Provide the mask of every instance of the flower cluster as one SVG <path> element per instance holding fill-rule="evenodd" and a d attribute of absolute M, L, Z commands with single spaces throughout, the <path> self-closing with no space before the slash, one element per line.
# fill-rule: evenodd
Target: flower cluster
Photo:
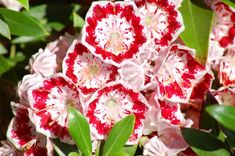
<path fill-rule="evenodd" d="M 180 132 L 180 127 L 190 127 L 199 128 L 199 113 L 207 92 L 209 89 L 220 103 L 235 105 L 235 50 L 234 46 L 235 28 L 235 10 L 217 0 L 206 2 L 216 14 L 210 38 L 210 44 L 207 65 L 202 65 L 195 60 L 195 50 L 179 44 L 178 36 L 184 29 L 183 18 L 178 10 L 183 0 L 127 0 L 121 2 L 99 1 L 93 2 L 86 15 L 84 27 L 80 36 L 71 36 L 67 34 L 56 41 L 49 44 L 45 49 L 40 49 L 30 60 L 27 68 L 31 73 L 25 76 L 18 86 L 19 103 L 12 102 L 12 108 L 15 116 L 10 123 L 7 134 L 9 142 L 0 149 L 0 153 L 32 155 L 53 155 L 52 138 L 59 138 L 62 143 L 74 144 L 68 132 L 68 116 L 67 109 L 72 106 L 82 113 L 87 119 L 90 125 L 92 140 L 96 141 L 105 139 L 115 123 L 132 113 L 135 117 L 134 131 L 126 144 L 131 145 L 138 143 L 144 135 L 148 138 L 143 144 L 143 154 L 152 156 L 161 155 L 175 155 L 187 149 L 188 146 Z M 211 88 L 214 75 L 211 69 L 218 71 L 218 79 L 223 86 L 217 90 Z"/>
<path fill-rule="evenodd" d="M 207 64 L 211 69 L 215 71 L 217 77 L 219 82 L 215 87 L 211 89 L 211 92 L 217 100 L 219 104 L 224 105 L 228 105 L 235 106 L 235 49 L 235 9 L 218 0 L 211 1 L 213 2 L 208 3 L 209 5 L 215 13 L 215 21 L 212 30 L 210 40 L 210 47 Z"/>

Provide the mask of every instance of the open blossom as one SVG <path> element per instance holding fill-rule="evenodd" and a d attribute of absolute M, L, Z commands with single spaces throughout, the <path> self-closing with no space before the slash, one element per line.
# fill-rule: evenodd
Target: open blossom
<path fill-rule="evenodd" d="M 107 83 L 116 79 L 117 73 L 117 67 L 114 66 L 103 62 L 97 57 L 96 57 L 82 44 L 79 41 L 75 40 L 72 45 L 70 49 L 68 51 L 63 64 L 63 73 L 79 88 L 80 88 L 82 93 L 86 95 L 95 91 L 103 86 Z"/>
<path fill-rule="evenodd" d="M 178 0 L 174 1 L 170 0 L 160 0 L 156 1 L 146 0 L 139 1 L 137 0 L 136 3 L 138 7 L 138 11 L 140 12 L 141 22 L 144 26 L 144 30 L 143 31 L 147 38 L 149 39 L 153 39 L 155 43 L 158 47 L 156 48 L 159 50 L 163 47 L 169 46 L 170 43 L 175 40 L 184 29 L 183 20 L 181 15 L 177 8 L 180 5 Z"/>
<path fill-rule="evenodd" d="M 14 103 L 12 103 L 13 111 L 13 112 L 15 116 L 12 120 L 8 128 L 7 135 L 8 139 L 13 143 L 16 148 L 24 153 L 24 156 L 33 156 L 46 155 L 50 156 L 53 155 L 53 149 L 51 144 L 47 137 L 39 133 L 37 133 L 34 124 L 30 121 L 27 107 L 24 106 L 20 104 Z"/>
<path fill-rule="evenodd" d="M 36 130 L 41 133 L 45 134 L 46 136 L 54 138 L 59 137 L 61 141 L 68 143 L 73 143 L 70 137 L 67 129 L 68 125 L 68 117 L 67 110 L 70 106 L 74 107 L 82 113 L 83 109 L 79 99 L 79 93 L 77 89 L 69 80 L 59 73 L 49 78 L 45 78 L 41 81 L 37 83 L 28 90 L 29 103 L 32 109 L 30 112 L 30 118 L 36 126 Z"/>
<path fill-rule="evenodd" d="M 175 102 L 187 103 L 190 99 L 193 90 L 199 82 L 204 79 L 204 75 L 209 74 L 209 83 L 210 85 L 212 78 L 213 80 L 213 76 L 210 75 L 210 71 L 206 70 L 205 67 L 198 63 L 194 58 L 193 54 L 193 50 L 183 46 L 177 45 L 173 45 L 170 49 L 166 58 L 156 76 L 156 78 L 158 85 L 157 92 L 158 96 L 161 100 L 165 98 L 170 101 Z M 203 89 L 208 90 L 208 87 Z"/>
<path fill-rule="evenodd" d="M 29 65 L 25 68 L 28 69 L 29 69 L 31 73 L 35 73 L 40 74 L 45 77 L 51 76 L 57 72 L 57 68 L 56 55 L 52 53 L 48 50 L 50 49 L 45 48 L 45 50 L 41 49 L 38 50 L 40 51 L 32 56 L 29 62 Z"/>
<path fill-rule="evenodd" d="M 142 135 L 143 126 L 143 122 L 145 118 L 145 112 L 147 111 L 148 107 L 144 98 L 140 93 L 128 88 L 125 84 L 125 86 L 121 83 L 117 82 L 108 84 L 104 87 L 95 92 L 91 98 L 86 104 L 87 105 L 86 116 L 88 120 L 91 127 L 91 131 L 97 139 L 104 139 L 107 135 L 115 123 L 119 122 L 123 118 L 131 114 L 135 114 L 135 120 L 134 131 L 129 139 L 128 144 L 132 144 L 138 142 L 138 140 Z"/>
<path fill-rule="evenodd" d="M 86 23 L 83 29 L 82 43 L 96 56 L 97 56 L 106 63 L 110 63 L 117 66 L 124 60 L 133 58 L 139 51 L 139 48 L 147 41 L 143 33 L 143 27 L 140 23 L 140 19 L 136 6 L 133 2 L 113 2 L 103 1 L 101 2 L 93 2 L 86 16 Z"/>
<path fill-rule="evenodd" d="M 219 73 L 219 77 L 220 83 L 221 83 L 225 86 L 233 86 L 234 88 L 235 84 L 235 48 L 229 48 L 229 49 L 221 59 L 220 62 Z"/>

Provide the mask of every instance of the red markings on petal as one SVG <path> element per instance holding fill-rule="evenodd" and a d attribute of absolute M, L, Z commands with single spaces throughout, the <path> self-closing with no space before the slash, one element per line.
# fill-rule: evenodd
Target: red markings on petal
<path fill-rule="evenodd" d="M 146 41 L 146 40 L 143 34 L 143 27 L 140 23 L 140 18 L 137 14 L 136 5 L 132 2 L 114 2 L 116 3 L 108 2 L 93 2 L 91 7 L 87 14 L 86 19 L 86 24 L 83 30 L 82 43 L 85 44 L 92 53 L 100 58 L 104 61 L 112 64 L 117 66 L 124 60 L 133 58 L 139 51 L 139 49 Z"/>
<path fill-rule="evenodd" d="M 47 78 L 30 88 L 28 95 L 30 99 L 30 105 L 33 110 L 31 114 L 31 117 L 35 124 L 38 131 L 50 137 L 54 138 L 59 137 L 63 142 L 72 143 L 69 135 L 67 129 L 68 120 L 67 119 L 67 108 L 71 106 L 76 108 L 82 112 L 82 107 L 80 102 L 79 95 L 77 88 L 70 82 L 60 74 L 57 74 L 50 78 Z"/>
<path fill-rule="evenodd" d="M 66 57 L 65 58 L 63 66 L 63 71 L 71 80 L 78 88 L 80 88 L 84 95 L 95 91 L 99 88 L 103 86 L 107 83 L 116 79 L 117 72 L 117 68 L 114 66 L 103 62 L 92 54 L 90 52 L 85 46 L 80 43 L 76 41 L 75 41 L 68 52 Z"/>
<path fill-rule="evenodd" d="M 144 115 L 147 109 L 147 107 L 141 98 L 141 94 L 125 87 L 119 83 L 115 84 L 110 84 L 96 92 L 87 103 L 88 107 L 86 115 L 89 120 L 90 125 L 92 126 L 91 130 L 95 135 L 98 139 L 103 139 L 108 133 L 111 129 L 114 124 L 126 116 L 132 114 L 134 114 L 136 118 L 135 122 L 134 131 L 132 135 L 129 140 L 130 143 L 136 142 L 140 138 L 142 134 L 143 125 L 143 121 L 146 117 Z"/>

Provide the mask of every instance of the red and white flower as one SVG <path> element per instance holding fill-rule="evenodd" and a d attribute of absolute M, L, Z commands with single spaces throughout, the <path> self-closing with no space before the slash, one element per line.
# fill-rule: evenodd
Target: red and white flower
<path fill-rule="evenodd" d="M 143 126 L 143 122 L 145 118 L 145 113 L 148 108 L 147 103 L 143 96 L 140 93 L 128 88 L 126 84 L 125 87 L 122 83 L 117 82 L 108 84 L 103 88 L 95 92 L 91 98 L 86 104 L 87 105 L 86 116 L 88 118 L 91 129 L 92 134 L 98 139 L 104 139 L 107 135 L 111 129 L 113 125 L 123 118 L 131 114 L 135 114 L 135 120 L 134 131 L 129 139 L 128 144 L 132 144 L 138 142 L 138 140 L 142 135 Z"/>
<path fill-rule="evenodd" d="M 68 116 L 67 111 L 68 107 L 73 106 L 81 112 L 83 109 L 80 100 L 78 89 L 66 78 L 61 74 L 57 74 L 50 78 L 45 78 L 41 81 L 37 83 L 28 90 L 29 103 L 32 109 L 30 112 L 30 118 L 36 126 L 36 130 L 41 133 L 45 134 L 46 136 L 54 138 L 59 137 L 61 141 L 68 143 L 73 143 L 71 139 L 67 129 L 68 125 Z"/>
<path fill-rule="evenodd" d="M 182 17 L 180 13 L 177 9 L 176 4 L 178 6 L 180 2 L 179 1 L 175 1 L 175 5 L 173 1 L 165 0 L 152 1 L 150 0 L 141 0 L 143 1 L 138 1 L 136 2 L 140 13 L 141 19 L 141 23 L 146 27 L 143 31 L 147 38 L 150 39 L 154 40 L 154 41 L 157 46 L 158 52 L 161 48 L 169 46 L 170 43 L 175 40 L 184 29 L 183 21 Z"/>
<path fill-rule="evenodd" d="M 226 48 L 230 47 L 234 42 L 235 32 L 235 10 L 219 0 L 215 0 L 207 3 L 209 4 L 209 5 L 215 13 L 214 20 L 211 33 L 210 34 L 208 57 L 207 64 L 212 68 L 216 70 L 218 70 L 219 62 L 220 57 L 222 57 Z"/>
<path fill-rule="evenodd" d="M 143 33 L 143 27 L 140 23 L 140 18 L 138 14 L 137 8 L 134 2 L 116 2 L 100 1 L 98 2 L 93 2 L 86 16 L 86 23 L 83 29 L 82 43 L 96 56 L 107 63 L 110 63 L 117 66 L 124 60 L 133 58 L 139 51 L 139 48 L 147 41 Z"/>
<path fill-rule="evenodd" d="M 163 100 L 165 98 L 170 101 L 175 102 L 187 103 L 190 99 L 193 90 L 197 84 L 203 80 L 205 75 L 209 73 L 211 72 L 207 70 L 206 70 L 204 66 L 200 65 L 194 58 L 193 53 L 194 55 L 194 50 L 183 46 L 177 45 L 173 45 L 170 49 L 166 58 L 156 76 L 156 78 L 158 85 L 157 92 L 159 99 Z M 213 77 L 212 75 L 210 81 Z"/>
<path fill-rule="evenodd" d="M 86 47 L 79 42 L 75 40 L 71 47 L 68 51 L 63 63 L 63 72 L 77 87 L 81 89 L 82 93 L 86 95 L 95 91 L 103 86 L 107 83 L 116 79 L 117 73 L 117 67 L 114 66 L 103 62 L 98 58 L 93 55 Z"/>
<path fill-rule="evenodd" d="M 235 86 L 235 48 L 229 48 L 229 49 L 221 59 L 220 61 L 219 76 L 220 83 L 221 83 L 225 86 Z"/>
<path fill-rule="evenodd" d="M 43 78 L 42 75 L 34 73 L 35 74 L 29 74 L 24 76 L 21 82 L 18 83 L 18 87 L 17 90 L 19 97 L 19 102 L 24 105 L 28 107 L 29 106 L 28 95 L 27 93 L 28 89 L 38 82 L 41 81 L 42 81 Z"/>
<path fill-rule="evenodd" d="M 235 21 L 235 10 L 224 3 L 216 1 L 212 4 L 211 8 L 215 11 L 215 16 L 213 25 L 212 30 L 212 32 L 210 36 L 210 40 L 219 42 L 220 46 L 224 48 L 226 48 L 230 45 L 234 43 L 235 31 L 235 25 L 234 27 Z"/>
<path fill-rule="evenodd" d="M 49 156 L 53 155 L 53 148 L 51 143 L 49 139 L 45 136 L 39 133 L 37 133 L 34 124 L 30 121 L 27 107 L 24 106 L 20 104 L 14 103 L 12 103 L 13 111 L 13 112 L 15 116 L 12 120 L 8 128 L 7 135 L 8 139 L 12 142 L 17 149 L 22 151 L 23 152 L 25 156 L 30 156 L 49 155 Z"/>

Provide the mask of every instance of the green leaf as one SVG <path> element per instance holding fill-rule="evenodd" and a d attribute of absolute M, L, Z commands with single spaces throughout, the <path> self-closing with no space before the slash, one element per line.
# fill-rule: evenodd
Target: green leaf
<path fill-rule="evenodd" d="M 28 0 L 16 0 L 27 10 L 29 10 L 29 4 Z"/>
<path fill-rule="evenodd" d="M 198 156 L 230 156 L 230 153 L 226 150 L 224 148 L 213 151 L 204 151 L 200 149 L 194 148 L 192 148 L 193 151 L 197 153 Z"/>
<path fill-rule="evenodd" d="M 0 43 L 0 55 L 6 54 L 7 53 L 7 49 L 4 47 L 2 43 Z"/>
<path fill-rule="evenodd" d="M 22 36 L 42 36 L 47 35 L 47 32 L 43 29 L 41 25 L 40 25 L 31 17 L 20 12 L 12 11 L 14 10 L 9 10 L 4 8 L 0 8 L 0 15 L 2 15 L 2 16 L 7 24 L 8 24 L 11 34 Z"/>
<path fill-rule="evenodd" d="M 224 156 L 228 156 L 230 155 L 228 151 L 225 149 L 223 148 L 225 147 L 223 142 L 212 135 L 203 131 L 198 130 L 196 129 L 186 128 L 182 128 L 181 130 L 184 137 L 186 141 L 196 153 L 200 156 L 212 156 L 217 155 Z"/>
<path fill-rule="evenodd" d="M 45 41 L 45 37 L 41 36 L 34 36 L 36 37 L 32 36 L 22 36 L 18 37 L 12 40 L 11 41 L 12 44 L 19 44 L 33 42 L 41 41 Z"/>
<path fill-rule="evenodd" d="M 76 152 L 71 152 L 71 154 L 70 152 L 68 156 L 80 156 L 80 154 Z"/>
<path fill-rule="evenodd" d="M 10 31 L 8 26 L 4 21 L 0 19 L 0 34 L 5 37 L 9 39 L 11 39 Z"/>
<path fill-rule="evenodd" d="M 235 8 L 235 3 L 229 0 L 222 0 L 222 2 L 228 5 L 233 8 Z"/>
<path fill-rule="evenodd" d="M 136 145 L 128 146 L 124 146 L 124 149 L 129 156 L 134 156 L 135 153 L 137 149 L 138 145 L 139 144 L 134 144 Z"/>
<path fill-rule="evenodd" d="M 127 141 L 132 133 L 134 128 L 135 118 L 135 116 L 133 115 L 129 115 L 117 123 L 115 125 L 110 132 L 108 136 L 106 141 L 105 142 L 103 150 L 103 155 L 105 156 L 109 156 L 116 152 L 116 151 L 120 151 L 121 149 Z"/>
<path fill-rule="evenodd" d="M 85 23 L 84 19 L 74 12 L 73 13 L 73 26 L 77 28 L 82 28 L 83 27 Z"/>
<path fill-rule="evenodd" d="M 210 34 L 213 17 L 213 12 L 205 9 L 203 9 L 195 5 L 189 0 L 184 0 L 182 4 L 181 5 L 180 10 L 182 14 L 184 22 L 185 28 L 185 29 L 181 34 L 180 36 L 186 45 L 196 50 L 196 58 L 200 63 L 205 64 L 207 57 L 209 41 L 209 34 Z"/>
<path fill-rule="evenodd" d="M 225 127 L 234 131 L 235 131 L 235 114 L 234 116 L 235 112 L 235 107 L 233 106 L 216 105 L 210 105 L 212 106 L 208 106 L 206 109 L 207 112 L 221 124 Z"/>
<path fill-rule="evenodd" d="M 80 151 L 86 156 L 91 156 L 92 154 L 92 146 L 90 134 L 90 130 L 89 125 L 86 119 L 80 112 L 73 108 L 69 108 L 68 111 L 68 118 L 69 120 L 68 129 L 71 136 L 75 142 Z"/>
<path fill-rule="evenodd" d="M 120 151 L 112 153 L 112 156 L 129 156 L 124 150 L 120 150 Z"/>

